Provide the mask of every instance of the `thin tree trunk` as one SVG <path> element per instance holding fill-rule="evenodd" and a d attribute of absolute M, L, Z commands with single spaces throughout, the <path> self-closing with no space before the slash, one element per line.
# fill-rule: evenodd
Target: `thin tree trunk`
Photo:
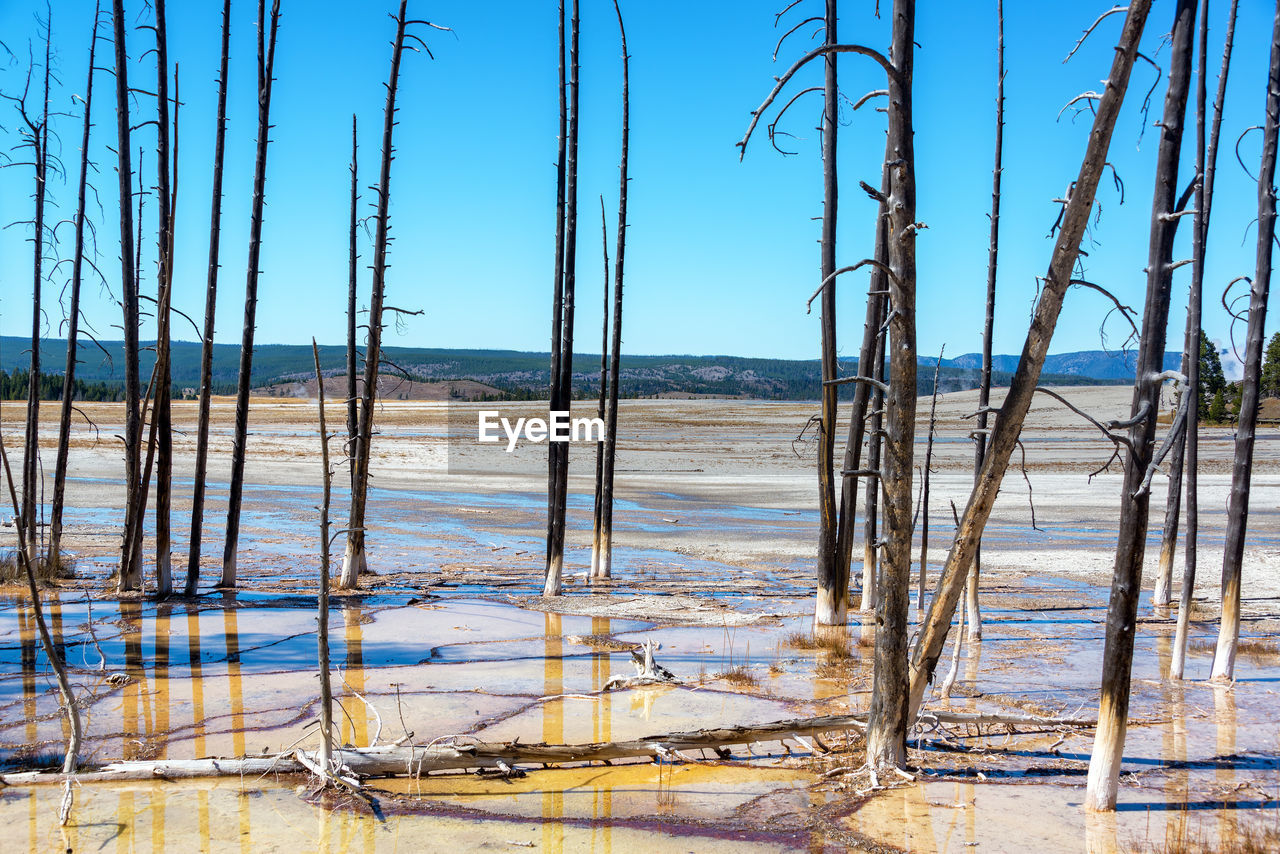
<path fill-rule="evenodd" d="M 1222 613 L 1212 672 L 1213 680 L 1228 681 L 1233 679 L 1240 624 L 1241 574 L 1247 530 L 1252 466 L 1260 395 L 1259 385 L 1264 343 L 1263 337 L 1268 301 L 1276 223 L 1276 191 L 1274 183 L 1278 142 L 1280 138 L 1280 5 L 1278 1 L 1273 32 L 1266 101 L 1261 164 L 1258 174 L 1258 202 L 1256 271 L 1251 290 L 1239 415 L 1237 421 L 1231 488 L 1222 574 Z"/>
<path fill-rule="evenodd" d="M 1003 0 L 997 0 L 998 33 L 995 147 L 992 187 L 986 304 L 983 337 L 982 364 L 979 391 L 979 406 L 975 436 L 975 455 L 974 476 L 976 485 L 986 454 L 992 372 L 992 356 L 995 304 L 998 268 L 999 235 L 1004 117 L 1005 42 L 1004 35 Z M 979 595 L 979 582 L 981 571 L 981 545 L 980 540 L 976 547 L 967 582 L 965 622 L 969 641 L 979 641 L 982 637 L 982 622 Z"/>
<path fill-rule="evenodd" d="M 920 517 L 921 529 L 921 549 L 920 553 L 917 598 L 917 611 L 923 615 L 926 595 L 927 565 L 929 533 L 929 504 L 932 455 L 936 426 L 936 409 L 939 387 L 940 370 L 945 344 L 940 352 L 935 368 L 928 432 L 927 434 L 925 459 L 922 476 Z"/>
<path fill-rule="evenodd" d="M 225 154 L 226 108 L 229 64 L 230 12 L 231 0 L 224 0 L 223 9 L 222 40 L 215 139 L 205 314 L 201 350 L 201 373 L 198 409 L 197 439 L 187 573 L 184 594 L 189 597 L 196 594 L 199 578 L 205 502 L 212 385 L 212 369 L 219 262 L 222 203 L 222 188 Z"/>
<path fill-rule="evenodd" d="M 235 422 L 222 573 L 219 587 L 236 587 L 239 532 L 247 438 L 247 429 L 257 302 L 263 211 L 270 126 L 270 110 L 275 52 L 279 18 L 280 0 L 272 0 L 269 36 L 266 31 L 266 0 L 259 0 L 258 17 L 258 126 L 247 268 L 245 310 L 238 381 Z"/>
<path fill-rule="evenodd" d="M 69 457 L 70 427 L 75 388 L 75 372 L 78 359 L 77 353 L 86 214 L 88 155 L 91 126 L 91 110 L 100 6 L 100 2 L 95 4 L 84 105 L 84 119 L 82 129 L 80 166 L 75 223 L 75 241 L 69 297 L 66 360 L 65 364 L 52 504 L 50 518 L 50 533 L 47 560 L 61 562 L 61 541 L 66 479 Z"/>
<path fill-rule="evenodd" d="M 607 411 L 608 383 L 609 307 L 609 271 L 608 234 L 603 195 L 600 196 L 604 274 L 602 321 L 602 344 L 601 349 L 597 417 L 603 424 Z M 600 578 L 601 566 L 601 540 L 603 520 L 603 477 L 605 445 L 603 434 L 597 444 L 596 469 L 593 515 L 593 533 L 590 578 Z"/>
<path fill-rule="evenodd" d="M 356 486 L 356 467 L 355 462 L 359 455 L 359 408 L 357 374 L 357 313 L 358 257 L 357 240 L 359 195 L 358 182 L 357 138 L 357 117 L 352 113 L 352 149 L 350 165 L 351 183 L 349 217 L 349 268 L 347 322 L 346 381 L 347 397 L 346 401 L 349 469 L 349 483 L 353 494 Z"/>
<path fill-rule="evenodd" d="M 318 620 L 317 643 L 318 665 L 321 701 L 320 712 L 321 746 L 318 758 L 320 766 L 327 771 L 331 768 L 332 746 L 332 693 L 330 677 L 330 662 L 328 638 L 330 555 L 330 526 L 331 476 L 326 422 L 324 389 L 317 344 L 313 337 L 313 356 L 317 382 L 322 462 L 322 502 L 320 516 L 320 574 L 318 590 Z"/>
<path fill-rule="evenodd" d="M 64 774 L 71 774 L 76 771 L 79 749 L 82 738 L 82 725 L 75 699 L 70 686 L 61 652 L 54 645 L 44 616 L 35 575 L 34 564 L 28 557 L 30 550 L 27 544 L 32 535 L 25 523 L 14 486 L 14 480 L 3 440 L 0 436 L 0 456 L 14 513 L 19 545 L 17 555 L 26 577 L 34 615 L 45 655 L 54 671 L 60 694 L 62 710 L 68 719 L 70 733 L 62 770 Z"/>
<path fill-rule="evenodd" d="M 560 338 L 559 378 L 551 408 L 552 413 L 569 411 L 572 399 L 572 368 L 576 267 L 577 192 L 578 177 L 577 156 L 579 129 L 579 0 L 573 0 L 570 24 L 570 50 L 568 127 L 564 211 L 565 222 L 564 229 L 562 308 L 562 330 Z M 556 596 L 561 594 L 566 513 L 569 448 L 567 442 L 551 440 L 547 443 L 554 463 L 551 528 L 547 551 L 547 565 L 543 596 Z"/>
<path fill-rule="evenodd" d="M 1198 438 L 1200 382 L 1199 369 L 1203 283 L 1206 246 L 1212 203 L 1223 108 L 1233 46 L 1238 0 L 1232 0 L 1229 10 L 1221 65 L 1207 150 L 1205 144 L 1206 81 L 1208 24 L 1208 0 L 1202 6 L 1200 24 L 1201 36 L 1197 106 L 1197 172 L 1202 178 L 1196 193 L 1196 213 L 1194 217 L 1192 280 L 1188 303 L 1187 334 L 1192 342 L 1194 356 L 1188 364 L 1186 394 L 1190 395 L 1192 417 L 1187 421 L 1185 474 L 1187 498 L 1184 570 L 1179 599 L 1179 610 L 1170 666 L 1170 678 L 1183 678 L 1191 606 L 1196 577 L 1198 553 Z"/>
<path fill-rule="evenodd" d="M 40 344 L 42 321 L 42 298 L 45 215 L 48 163 L 49 92 L 52 31 L 50 6 L 45 23 L 46 50 L 44 64 L 41 120 L 37 126 L 27 119 L 25 109 L 25 91 L 21 111 L 31 134 L 35 171 L 35 193 L 32 326 L 24 443 L 21 516 L 29 535 L 25 544 L 28 564 L 34 566 L 39 558 L 37 527 L 38 479 L 40 384 L 41 371 Z"/>
<path fill-rule="evenodd" d="M 619 169 L 619 205 L 614 270 L 612 337 L 610 348 L 609 391 L 606 419 L 604 468 L 601 494 L 602 512 L 600 577 L 611 578 L 614 479 L 616 462 L 618 412 L 625 251 L 628 207 L 629 129 L 629 60 L 624 22 L 618 0 L 613 1 L 618 21 L 622 53 L 622 121 Z"/>
<path fill-rule="evenodd" d="M 1163 374 L 1172 280 L 1172 253 L 1177 224 L 1178 170 L 1190 81 L 1194 41 L 1196 0 L 1180 0 L 1175 8 L 1169 78 L 1163 112 L 1151 217 L 1146 300 L 1137 362 L 1122 493 L 1119 529 L 1103 656 L 1099 724 L 1089 768 L 1086 808 L 1096 811 L 1114 811 L 1127 724 L 1135 627 L 1148 526 L 1150 494 L 1145 482 L 1152 460 Z"/>
<path fill-rule="evenodd" d="M 137 578 L 137 585 L 134 589 L 142 589 L 143 556 L 142 551 L 146 510 L 149 498 L 151 470 L 154 450 L 154 425 L 148 430 L 147 414 L 151 404 L 158 362 L 153 361 L 152 370 L 145 391 L 141 396 L 139 414 L 139 477 L 135 492 L 132 513 L 127 514 L 124 535 L 129 544 L 131 567 Z M 142 256 L 144 241 L 143 237 L 144 211 L 146 195 L 144 172 L 144 148 L 139 146 L 137 164 L 137 207 L 134 219 L 136 225 L 133 290 L 140 304 L 143 265 Z M 147 439 L 143 442 L 142 431 L 149 431 Z"/>
<path fill-rule="evenodd" d="M 393 156 L 393 130 L 396 123 L 396 97 L 405 36 L 407 0 L 401 0 L 393 49 L 384 115 L 381 164 L 379 178 L 372 282 L 363 392 L 360 403 L 358 451 L 343 567 L 339 586 L 344 589 L 357 588 L 359 574 L 366 569 L 365 536 L 365 517 L 369 479 L 372 427 L 380 361 L 389 232 L 389 210 L 391 167 Z"/>
<path fill-rule="evenodd" d="M 876 609 L 879 587 L 879 510 L 882 485 L 880 476 L 867 477 L 864 518 L 864 551 L 860 611 L 868 611 Z M 868 435 L 867 470 L 880 473 L 884 418 L 884 392 L 877 386 L 871 398 L 871 420 Z M 886 340 L 885 320 L 888 313 L 888 300 L 881 299 L 880 312 L 876 325 L 877 333 L 871 368 L 871 376 L 882 383 L 886 379 L 884 359 Z M 885 231 L 880 235 L 882 242 L 876 251 L 887 265 L 888 218 L 886 204 Z M 883 282 L 887 291 L 888 276 L 883 276 Z"/>
<path fill-rule="evenodd" d="M 558 3 L 558 97 L 559 109 L 555 249 L 550 365 L 549 376 L 549 409 L 554 411 L 560 399 L 563 323 L 564 317 L 565 217 L 567 170 L 567 133 L 568 111 L 565 59 L 566 42 L 564 1 Z M 560 470 L 558 462 L 559 444 L 548 442 L 548 493 L 546 583 L 550 584 L 553 568 L 555 567 L 557 591 L 562 568 L 562 555 L 553 555 L 557 520 Z"/>
<path fill-rule="evenodd" d="M 157 166 L 158 227 L 157 374 L 153 420 L 156 425 L 157 446 L 156 489 L 156 564 L 157 596 L 162 598 L 170 594 L 172 589 L 171 571 L 170 510 L 172 475 L 172 453 L 170 356 L 173 234 L 172 229 L 170 139 L 167 46 L 165 0 L 154 0 L 157 74 Z"/>
<path fill-rule="evenodd" d="M 129 533 L 135 524 L 140 463 L 141 425 L 139 418 L 139 396 L 140 392 L 138 328 L 138 292 L 136 283 L 133 224 L 132 177 L 129 106 L 128 65 L 124 0 L 113 0 L 114 73 L 116 84 L 117 140 L 121 278 L 125 372 L 125 519 L 117 586 L 120 591 L 137 590 L 141 584 L 141 568 L 135 564 Z"/>
<path fill-rule="evenodd" d="M 1046 278 L 1018 365 L 991 436 L 981 472 L 965 510 L 913 652 L 911 667 L 911 711 L 918 711 L 938 661 L 983 530 L 988 519 L 1034 394 L 1091 211 L 1116 121 L 1129 81 L 1130 75 L 1151 0 L 1131 1 L 1089 138 L 1078 178 L 1066 204 Z"/>
<path fill-rule="evenodd" d="M 843 625 L 847 622 L 848 600 L 848 576 L 838 559 L 838 518 L 835 497 L 834 468 L 835 436 L 839 387 L 833 383 L 838 373 L 836 317 L 836 281 L 832 277 L 836 269 L 836 230 L 838 211 L 838 185 L 837 152 L 839 117 L 839 93 L 837 85 L 837 53 L 831 52 L 824 56 L 824 106 L 822 122 L 822 151 L 824 202 L 822 223 L 820 275 L 825 285 L 821 295 L 820 344 L 822 391 L 818 439 L 818 492 L 819 524 L 817 558 L 817 589 L 815 626 Z M 825 40 L 828 45 L 838 44 L 836 0 L 825 0 Z"/>
<path fill-rule="evenodd" d="M 877 603 L 872 691 L 867 730 L 867 761 L 873 768 L 903 767 L 906 759 L 906 736 L 909 723 L 908 668 L 909 593 L 913 532 L 912 491 L 917 384 L 916 312 L 916 187 L 912 107 L 915 0 L 894 0 L 890 58 L 895 72 L 888 75 L 888 141 L 892 153 L 891 190 L 888 199 L 889 302 L 892 307 L 888 320 L 890 380 L 886 403 L 886 432 L 883 483 L 885 543 L 879 576 L 881 588 Z"/>

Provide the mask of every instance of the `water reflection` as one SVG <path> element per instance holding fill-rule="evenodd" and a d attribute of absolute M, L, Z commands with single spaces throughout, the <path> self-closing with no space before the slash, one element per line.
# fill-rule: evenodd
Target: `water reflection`
<path fill-rule="evenodd" d="M 558 614 L 544 614 L 544 697 L 555 697 L 564 693 L 562 617 Z M 542 796 L 542 850 L 558 854 L 563 851 L 564 833 L 560 821 L 564 815 L 564 794 L 559 791 L 545 791 Z M 560 700 L 544 702 L 542 709 L 542 741 L 549 744 L 564 744 L 564 702 Z"/>

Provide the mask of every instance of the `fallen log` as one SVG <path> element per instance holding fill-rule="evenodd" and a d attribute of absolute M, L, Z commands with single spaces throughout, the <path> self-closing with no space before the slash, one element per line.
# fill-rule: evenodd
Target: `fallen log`
<path fill-rule="evenodd" d="M 783 720 L 764 724 L 656 734 L 628 741 L 560 745 L 512 742 L 435 742 L 425 745 L 382 745 L 363 748 L 333 748 L 333 762 L 356 778 L 427 775 L 433 772 L 496 769 L 505 773 L 518 764 L 554 765 L 602 762 L 633 758 L 669 758 L 687 750 L 712 749 L 724 759 L 729 746 L 794 739 L 826 732 L 866 728 L 866 713 Z M 285 754 L 252 757 L 112 762 L 74 775 L 78 782 L 169 780 L 216 777 L 252 777 L 308 773 L 318 760 L 316 752 L 291 751 Z M 1041 717 L 1021 714 L 971 713 L 926 710 L 920 717 L 923 722 L 1012 725 L 1040 727 L 1093 727 L 1096 722 L 1090 719 Z M 37 771 L 0 774 L 0 785 L 12 786 L 62 782 L 65 774 Z"/>

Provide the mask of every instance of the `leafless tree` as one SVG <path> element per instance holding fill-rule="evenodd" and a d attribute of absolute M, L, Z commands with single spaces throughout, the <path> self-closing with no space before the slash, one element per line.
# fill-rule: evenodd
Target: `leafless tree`
<path fill-rule="evenodd" d="M 603 424 L 606 415 L 608 392 L 609 296 L 609 259 L 607 222 L 603 194 L 600 198 L 604 276 L 602 319 L 602 344 L 600 362 L 597 416 Z M 593 517 L 593 533 L 590 578 L 600 577 L 602 514 L 603 506 L 602 502 L 605 444 L 603 434 L 597 444 Z"/>
<path fill-rule="evenodd" d="M 573 0 L 570 24 L 570 64 L 567 107 L 562 96 L 562 127 L 567 116 L 567 144 L 563 155 L 564 173 L 562 200 L 558 189 L 558 212 L 562 206 L 562 223 L 556 227 L 562 244 L 557 250 L 557 282 L 553 301 L 552 372 L 550 412 L 568 412 L 572 398 L 572 362 L 576 271 L 577 190 L 578 178 L 577 157 L 579 117 L 579 7 L 578 0 Z M 557 596 L 561 591 L 563 568 L 569 455 L 567 442 L 548 441 L 549 470 L 548 531 L 544 596 Z M 563 2 L 561 8 L 561 93 L 565 92 L 563 84 Z"/>
<path fill-rule="evenodd" d="M 1189 397 L 1189 411 L 1197 414 L 1186 421 L 1185 470 L 1187 500 L 1184 569 L 1180 592 L 1178 618 L 1170 664 L 1170 678 L 1179 679 L 1183 676 L 1192 597 L 1196 578 L 1198 553 L 1198 405 L 1200 392 L 1199 359 L 1201 340 L 1203 280 L 1205 265 L 1205 253 L 1215 181 L 1217 152 L 1239 0 L 1232 0 L 1229 10 L 1221 65 L 1207 149 L 1205 140 L 1208 19 L 1209 1 L 1201 6 L 1196 141 L 1196 171 L 1200 178 L 1196 188 L 1193 242 L 1192 279 L 1188 302 L 1187 339 L 1183 351 L 1193 354 L 1189 361 L 1185 359 L 1187 382 L 1183 393 Z M 1177 513 L 1171 523 L 1167 514 L 1165 537 L 1176 536 Z M 1181 492 L 1176 481 L 1171 475 L 1170 493 Z"/>
<path fill-rule="evenodd" d="M 1005 43 L 1004 36 L 1003 0 L 997 0 L 998 35 L 995 145 L 990 222 L 986 307 L 983 336 L 982 364 L 979 391 L 979 406 L 975 433 L 975 483 L 980 474 L 986 453 L 990 408 L 990 393 L 992 381 L 992 348 L 998 264 L 999 234 L 1004 116 Z M 981 564 L 981 545 L 979 541 L 969 573 L 965 614 L 962 619 L 967 620 L 967 635 L 969 640 L 976 641 L 982 639 L 982 625 L 979 591 Z"/>
<path fill-rule="evenodd" d="M 156 500 L 156 566 L 157 596 L 165 597 L 172 591 L 170 509 L 172 478 L 171 377 L 171 327 L 173 230 L 172 217 L 170 142 L 167 36 L 165 0 L 154 0 L 157 74 L 157 144 L 158 280 L 155 404 L 153 417 L 157 439 Z"/>
<path fill-rule="evenodd" d="M 269 35 L 266 24 L 266 0 L 258 0 L 257 85 L 258 125 L 248 254 L 244 320 L 239 371 L 225 542 L 220 587 L 235 587 L 236 579 L 240 518 L 247 439 L 247 428 L 256 314 L 263 213 L 270 125 L 270 110 L 275 52 L 279 20 L 280 0 L 272 0 Z"/>
<path fill-rule="evenodd" d="M 332 693 L 330 677 L 330 659 L 328 639 L 329 617 L 330 555 L 330 513 L 332 473 L 330 467 L 323 381 L 317 345 L 313 337 L 313 352 L 318 398 L 322 469 L 322 504 L 320 510 L 320 574 L 318 588 L 318 619 L 317 646 L 320 689 L 320 717 L 321 745 L 318 764 L 325 770 L 330 769 L 332 750 Z"/>
<path fill-rule="evenodd" d="M 1130 420 L 1120 426 L 1128 428 L 1119 530 L 1103 657 L 1099 719 L 1089 771 L 1086 805 L 1091 810 L 1114 810 L 1127 723 L 1134 638 L 1149 517 L 1150 469 L 1160 462 L 1153 456 L 1160 396 L 1165 376 L 1163 368 L 1172 284 L 1174 238 L 1179 220 L 1178 171 L 1194 45 L 1196 0 L 1178 0 L 1173 23 L 1169 81 L 1163 108 L 1151 218 L 1146 297 Z"/>
<path fill-rule="evenodd" d="M 100 2 L 95 4 L 84 104 L 76 213 L 74 221 L 75 241 L 68 299 L 67 346 L 60 414 L 57 453 L 55 464 L 53 497 L 51 509 L 47 561 L 61 561 L 61 543 L 72 412 L 75 390 L 75 373 L 78 360 L 78 347 L 80 312 L 80 297 L 85 247 L 86 210 L 93 87 L 100 10 Z"/>
<path fill-rule="evenodd" d="M 184 595 L 194 596 L 198 586 L 204 516 L 212 386 L 212 363 L 219 264 L 223 174 L 224 170 L 227 91 L 228 86 L 231 0 L 224 0 L 223 7 L 221 52 L 216 123 L 205 312 L 201 353 L 201 372 L 197 422 L 197 439 L 187 573 Z"/>
<path fill-rule="evenodd" d="M 349 472 L 351 489 L 355 490 L 357 449 L 359 445 L 359 407 L 357 375 L 357 318 L 358 252 L 357 241 L 359 197 L 357 147 L 357 117 L 352 113 L 352 147 L 350 167 L 349 248 L 346 369 L 348 456 L 350 461 Z"/>
<path fill-rule="evenodd" d="M 624 23 L 618 0 L 613 1 L 618 21 L 622 53 L 622 116 L 621 149 L 619 165 L 619 206 L 614 264 L 614 279 L 612 325 L 612 340 L 610 345 L 609 388 L 606 417 L 604 463 L 601 491 L 601 558 L 597 566 L 598 577 L 611 578 L 614 480 L 616 463 L 619 388 L 625 252 L 628 210 L 629 126 L 629 57 Z"/>
<path fill-rule="evenodd" d="M 917 595 L 917 611 L 923 615 L 925 605 L 929 534 L 929 508 L 932 456 L 936 427 L 936 412 L 941 364 L 945 345 L 940 351 L 936 364 L 931 402 L 929 424 L 926 440 L 926 451 L 922 474 L 921 498 L 919 511 L 921 534 L 921 543 Z"/>
<path fill-rule="evenodd" d="M 1018 366 L 991 433 L 983 467 L 963 515 L 913 651 L 910 666 L 910 707 L 913 714 L 919 709 L 938 662 L 984 528 L 1019 436 L 1042 370 L 1093 206 L 1098 184 L 1105 166 L 1110 140 L 1127 88 L 1150 5 L 1149 0 L 1133 0 L 1127 8 L 1123 28 L 1102 95 L 1096 100 L 1096 113 L 1079 173 L 1063 211 L 1050 263 Z"/>
<path fill-rule="evenodd" d="M 1280 5 L 1278 1 L 1272 39 L 1265 109 L 1261 162 L 1257 181 L 1258 203 L 1256 269 L 1251 285 L 1240 406 L 1237 424 L 1222 575 L 1222 613 L 1212 672 L 1213 680 L 1228 681 L 1233 679 L 1240 624 L 1241 574 L 1248 519 L 1252 466 L 1260 396 L 1259 385 L 1264 343 L 1263 336 L 1267 310 L 1276 226 L 1276 193 L 1275 182 L 1277 145 L 1280 140 Z"/>

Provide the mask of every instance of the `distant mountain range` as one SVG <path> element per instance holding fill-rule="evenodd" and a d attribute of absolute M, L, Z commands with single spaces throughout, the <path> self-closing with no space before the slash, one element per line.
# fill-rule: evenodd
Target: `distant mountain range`
<path fill-rule="evenodd" d="M 821 388 L 818 361 L 719 356 L 623 356 L 621 364 L 621 394 L 625 397 L 701 395 L 767 399 L 817 399 Z M 391 347 L 385 349 L 386 371 L 422 383 L 470 380 L 457 386 L 464 397 L 537 397 L 545 393 L 549 377 L 549 354 L 504 350 L 457 350 Z M 1115 384 L 1133 380 L 1134 353 L 1083 351 L 1048 356 L 1042 383 L 1060 385 Z M 253 377 L 255 387 L 277 394 L 306 393 L 305 381 L 313 376 L 310 346 L 267 344 L 255 348 Z M 81 363 L 76 376 L 86 382 L 123 382 L 123 341 L 81 345 Z M 939 387 L 945 392 L 977 387 L 982 357 L 976 353 L 943 360 Z M 200 351 L 199 343 L 174 341 L 172 375 L 175 390 L 194 389 L 199 383 Z M 234 390 L 241 351 L 237 345 L 218 344 L 213 349 L 213 381 L 217 394 Z M 575 354 L 573 367 L 575 396 L 591 396 L 598 392 L 599 354 Z M 28 366 L 27 340 L 6 335 L 0 339 L 0 369 L 10 372 Z M 52 339 L 41 342 L 42 368 L 47 373 L 60 373 L 65 360 L 65 340 Z M 329 377 L 345 372 L 345 346 L 326 345 L 320 348 L 322 371 Z M 996 386 L 1007 385 L 1018 362 L 1017 355 L 993 356 L 993 380 Z M 922 356 L 918 390 L 924 395 L 932 390 L 934 358 Z M 150 376 L 154 355 L 149 349 L 143 354 L 141 372 L 144 379 Z M 841 359 L 841 374 L 856 373 L 857 359 Z M 1166 368 L 1178 368 L 1180 353 L 1167 353 Z"/>

